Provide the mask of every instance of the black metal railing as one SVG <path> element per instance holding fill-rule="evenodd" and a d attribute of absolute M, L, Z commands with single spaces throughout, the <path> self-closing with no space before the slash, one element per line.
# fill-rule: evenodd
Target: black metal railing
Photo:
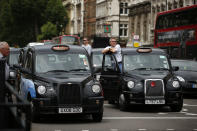
<path fill-rule="evenodd" d="M 4 59 L 0 59 L 0 130 L 12 130 L 27 131 L 31 130 L 31 106 L 29 102 L 23 99 L 22 98 L 11 84 L 6 81 L 5 80 L 5 68 L 6 60 Z"/>

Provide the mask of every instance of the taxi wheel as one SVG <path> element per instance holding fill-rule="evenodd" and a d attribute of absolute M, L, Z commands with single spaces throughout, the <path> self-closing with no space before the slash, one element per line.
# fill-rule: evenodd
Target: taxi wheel
<path fill-rule="evenodd" d="M 103 109 L 98 113 L 93 113 L 92 115 L 93 121 L 97 122 L 101 122 L 103 117 Z"/>
<path fill-rule="evenodd" d="M 108 100 L 108 103 L 111 104 L 115 104 L 115 100 Z"/>
<path fill-rule="evenodd" d="M 92 114 L 93 120 L 93 121 L 97 122 L 101 122 L 102 121 L 103 113 L 94 113 L 96 114 Z"/>
<path fill-rule="evenodd" d="M 124 94 L 120 94 L 119 99 L 119 109 L 122 111 L 126 111 L 128 107 L 128 106 L 125 99 Z"/>
<path fill-rule="evenodd" d="M 173 113 L 174 112 L 180 112 L 182 110 L 183 104 L 183 99 L 182 97 L 180 101 L 179 99 L 179 103 L 175 105 L 171 105 L 170 107 Z"/>

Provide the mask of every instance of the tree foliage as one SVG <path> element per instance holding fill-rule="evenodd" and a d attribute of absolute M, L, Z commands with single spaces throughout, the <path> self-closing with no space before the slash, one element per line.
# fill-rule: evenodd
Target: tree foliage
<path fill-rule="evenodd" d="M 57 30 L 56 25 L 55 25 L 50 22 L 48 22 L 48 23 L 42 26 L 41 29 L 41 33 L 42 34 L 38 35 L 37 39 L 38 41 L 42 40 L 46 40 L 50 39 L 55 36 L 56 36 L 57 32 Z"/>
<path fill-rule="evenodd" d="M 57 30 L 56 35 L 57 35 L 61 32 L 62 28 L 66 26 L 68 19 L 66 11 L 66 9 L 62 4 L 61 0 L 0 0 L 0 41 L 6 41 L 10 43 L 8 44 L 17 44 L 20 46 L 25 46 L 27 43 L 32 42 L 37 40 L 38 36 L 41 32 L 41 27 L 47 23 L 50 22 L 55 25 Z M 54 34 L 53 30 L 51 33 Z"/>

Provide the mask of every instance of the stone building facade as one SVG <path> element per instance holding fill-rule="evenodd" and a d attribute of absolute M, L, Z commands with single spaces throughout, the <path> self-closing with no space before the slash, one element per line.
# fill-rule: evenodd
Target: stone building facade
<path fill-rule="evenodd" d="M 134 37 L 137 36 L 138 36 L 140 45 L 143 46 L 151 46 L 153 45 L 154 31 L 156 16 L 158 12 L 160 12 L 174 9 L 178 8 L 192 5 L 197 3 L 195 0 L 132 0 L 131 4 L 129 7 L 129 39 L 127 45 L 132 47 L 135 40 Z"/>

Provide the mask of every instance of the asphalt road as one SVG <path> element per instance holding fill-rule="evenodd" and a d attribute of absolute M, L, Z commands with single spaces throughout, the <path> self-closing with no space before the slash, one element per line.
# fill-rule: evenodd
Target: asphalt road
<path fill-rule="evenodd" d="M 104 114 L 103 119 L 101 123 L 97 123 L 92 121 L 91 117 L 87 116 L 74 116 L 76 115 L 68 116 L 48 116 L 42 119 L 41 123 L 32 123 L 32 131 L 197 131 L 197 96 L 192 98 L 188 98 L 184 99 L 184 104 L 182 112 L 171 112 L 169 107 L 149 107 L 141 106 L 135 107 L 131 106 L 128 112 L 124 112 L 120 111 L 117 106 L 105 103 L 104 108 Z"/>

